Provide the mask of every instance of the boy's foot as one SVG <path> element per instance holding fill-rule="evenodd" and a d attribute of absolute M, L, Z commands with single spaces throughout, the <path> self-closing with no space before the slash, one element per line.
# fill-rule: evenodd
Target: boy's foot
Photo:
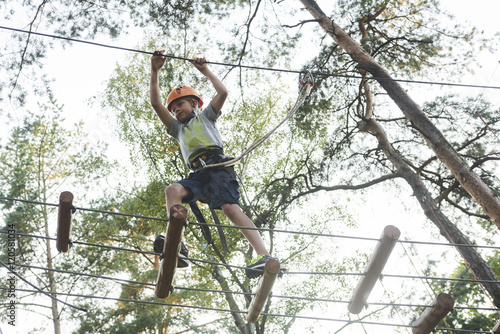
<path fill-rule="evenodd" d="M 178 260 L 177 267 L 180 268 L 184 268 L 189 266 L 188 257 L 188 250 L 184 243 L 181 240 L 181 245 L 180 250 L 178 256 Z"/>
<path fill-rule="evenodd" d="M 180 250 L 178 256 L 178 260 L 177 267 L 180 268 L 184 268 L 189 266 L 188 259 L 188 250 L 187 248 L 181 240 L 181 245 Z M 161 235 L 157 236 L 154 242 L 154 252 L 156 253 L 160 253 L 160 262 L 163 258 L 163 249 L 165 240 L 165 236 L 164 235 Z"/>
<path fill-rule="evenodd" d="M 251 264 L 245 268 L 245 272 L 248 278 L 256 278 L 262 275 L 264 270 L 265 265 L 270 259 L 274 258 L 269 255 L 260 255 L 255 259 L 254 259 L 252 264 Z M 284 272 L 286 271 L 286 268 L 281 267 L 279 272 L 278 277 L 282 277 Z"/>

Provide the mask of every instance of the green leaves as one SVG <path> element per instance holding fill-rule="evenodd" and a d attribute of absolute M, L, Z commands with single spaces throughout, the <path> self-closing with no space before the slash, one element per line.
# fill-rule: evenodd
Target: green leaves
<path fill-rule="evenodd" d="M 5 225 L 11 226 L 16 233 L 33 235 L 47 238 L 44 240 L 36 237 L 16 235 L 16 264 L 25 265 L 14 269 L 36 286 L 49 287 L 50 292 L 60 291 L 70 292 L 77 283 L 79 279 L 56 277 L 53 272 L 64 268 L 77 271 L 92 263 L 96 259 L 89 258 L 79 259 L 74 253 L 64 257 L 56 257 L 52 255 L 54 250 L 50 240 L 54 235 L 57 218 L 56 209 L 48 204 L 56 202 L 60 192 L 69 188 L 73 191 L 78 191 L 77 200 L 83 202 L 85 198 L 85 191 L 92 188 L 96 176 L 105 177 L 110 170 L 98 146 L 91 147 L 85 140 L 85 135 L 82 131 L 82 124 L 77 124 L 70 128 L 63 126 L 62 108 L 53 97 L 49 96 L 48 104 L 40 105 L 40 111 L 36 113 L 29 112 L 23 125 L 13 129 L 7 144 L 0 148 L 0 168 L 3 174 L 0 184 L 2 195 L 15 199 L 38 202 L 42 204 L 28 203 L 18 204 L 14 201 L 2 202 Z M 26 309 L 38 312 L 40 307 L 46 308 L 47 299 L 31 306 L 31 301 L 25 295 L 18 300 L 20 304 L 27 303 Z M 54 302 L 48 307 L 58 315 L 58 304 Z M 55 331 L 60 330 L 60 319 L 53 319 Z M 78 224 L 79 220 L 75 219 L 74 224 Z M 32 269 L 33 266 L 42 269 Z M 2 238 L 3 243 L 7 238 Z"/>

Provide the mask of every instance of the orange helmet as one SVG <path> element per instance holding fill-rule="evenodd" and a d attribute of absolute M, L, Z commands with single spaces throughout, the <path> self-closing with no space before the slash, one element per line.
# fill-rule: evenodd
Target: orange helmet
<path fill-rule="evenodd" d="M 171 105 L 173 101 L 179 98 L 186 97 L 191 97 L 197 99 L 199 103 L 199 107 L 203 107 L 203 102 L 201 98 L 197 92 L 192 88 L 188 86 L 180 86 L 175 88 L 170 92 L 170 93 L 167 98 L 167 108 L 170 112 L 171 110 Z"/>

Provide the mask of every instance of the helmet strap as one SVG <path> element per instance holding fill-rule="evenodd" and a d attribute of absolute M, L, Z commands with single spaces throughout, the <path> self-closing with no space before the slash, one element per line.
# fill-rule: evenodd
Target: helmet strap
<path fill-rule="evenodd" d="M 186 124 L 197 115 L 200 109 L 200 107 L 198 101 L 194 100 L 193 100 L 193 107 L 192 111 L 189 116 L 184 122 L 184 124 Z"/>

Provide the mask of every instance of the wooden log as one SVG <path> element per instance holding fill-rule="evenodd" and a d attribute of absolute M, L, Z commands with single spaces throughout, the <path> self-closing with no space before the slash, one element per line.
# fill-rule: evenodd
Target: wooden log
<path fill-rule="evenodd" d="M 496 324 L 494 328 L 492 330 L 492 334 L 500 334 L 500 319 Z"/>
<path fill-rule="evenodd" d="M 277 258 L 271 258 L 265 265 L 263 274 L 259 281 L 254 298 L 252 300 L 248 310 L 247 317 L 247 323 L 255 323 L 258 319 L 262 311 L 270 293 L 273 287 L 275 281 L 280 271 L 280 264 Z"/>
<path fill-rule="evenodd" d="M 453 309 L 454 303 L 454 299 L 449 295 L 444 293 L 440 293 L 435 299 L 429 307 L 425 309 L 425 310 L 413 325 L 412 334 L 427 334 L 431 333 L 443 318 Z"/>
<path fill-rule="evenodd" d="M 384 229 L 379 242 L 375 248 L 370 261 L 365 268 L 365 275 L 358 281 L 358 285 L 354 291 L 349 304 L 348 309 L 351 313 L 358 314 L 366 304 L 368 298 L 374 286 L 379 278 L 384 267 L 396 243 L 400 236 L 400 232 L 399 229 L 391 225 L 387 225 Z"/>
<path fill-rule="evenodd" d="M 71 229 L 71 224 L 73 205 L 73 201 L 74 197 L 72 193 L 68 191 L 60 193 L 59 199 L 58 216 L 57 232 L 56 243 L 56 247 L 59 252 L 67 252 L 69 249 L 69 245 Z"/>
<path fill-rule="evenodd" d="M 187 216 L 187 210 L 181 205 L 175 205 L 170 208 L 170 214 L 163 251 L 163 258 L 161 262 L 156 284 L 155 293 L 158 298 L 164 298 L 168 297 L 172 289 L 172 284 L 176 271 L 178 259 L 178 255 L 181 245 L 182 235 L 185 227 Z"/>

